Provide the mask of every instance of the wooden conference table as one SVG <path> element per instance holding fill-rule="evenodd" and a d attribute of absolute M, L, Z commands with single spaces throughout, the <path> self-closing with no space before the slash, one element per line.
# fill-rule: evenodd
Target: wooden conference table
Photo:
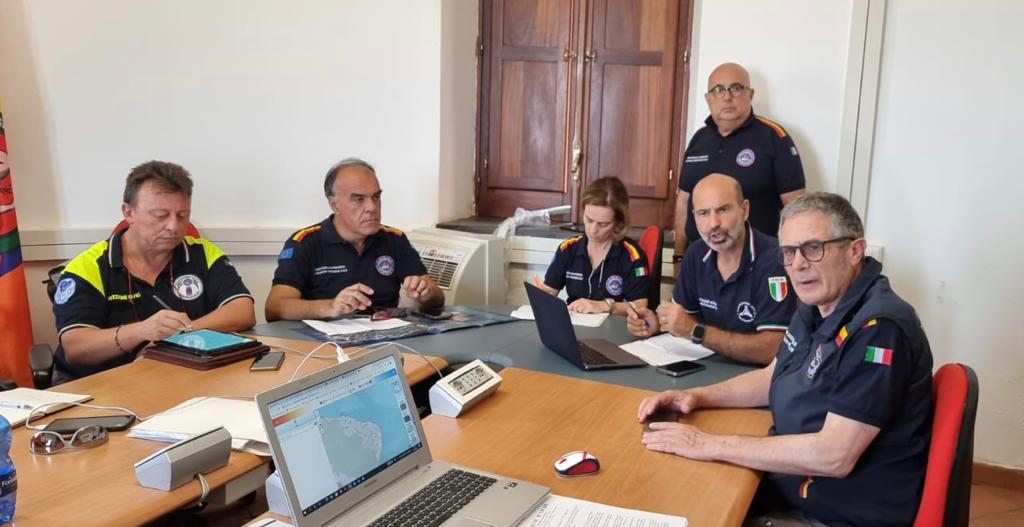
<path fill-rule="evenodd" d="M 125 432 L 112 432 L 108 443 L 92 449 L 73 450 L 52 455 L 34 455 L 28 452 L 28 441 L 33 431 L 21 426 L 14 430 L 11 454 L 19 479 L 15 521 L 21 527 L 36 525 L 132 525 L 147 522 L 192 503 L 201 496 L 200 482 L 194 481 L 168 492 L 141 487 L 137 482 L 133 465 L 137 461 L 164 447 L 167 443 L 128 438 Z M 141 416 L 152 415 L 196 396 L 250 396 L 287 381 L 304 357 L 288 352 L 281 369 L 276 372 L 249 372 L 250 359 L 204 372 L 146 359 L 55 387 L 56 391 L 93 395 L 90 404 L 126 407 Z M 232 451 L 228 465 L 205 475 L 212 489 L 221 488 L 232 481 L 250 474 L 261 485 L 267 474 L 268 459 L 247 453 Z M 420 356 L 409 354 L 405 356 L 405 371 L 412 384 L 437 374 Z M 267 337 L 259 337 L 266 344 L 287 346 L 306 353 L 316 346 L 315 342 Z M 84 408 L 69 408 L 37 421 L 43 424 L 56 417 L 108 414 L 113 412 Z M 302 373 L 309 373 L 337 363 L 333 357 L 326 359 L 310 359 L 303 365 Z M 448 366 L 444 359 L 429 357 L 439 369 Z M 333 355 L 333 347 L 320 349 L 317 355 Z"/>
<path fill-rule="evenodd" d="M 436 458 L 550 486 L 552 493 L 611 505 L 687 517 L 692 526 L 735 526 L 741 524 L 760 479 L 756 471 L 722 463 L 700 462 L 647 450 L 640 442 L 641 427 L 635 417 L 639 401 L 654 392 L 512 367 L 501 370 L 503 382 L 497 393 L 456 419 L 432 415 L 422 421 L 432 454 Z M 685 417 L 681 420 L 711 432 L 756 435 L 766 435 L 771 423 L 770 413 L 762 410 L 709 409 Z M 560 479 L 553 470 L 553 462 L 564 453 L 582 448 L 598 456 L 602 470 L 594 476 Z M 260 525 L 267 518 L 291 521 L 269 512 L 247 525 Z"/>

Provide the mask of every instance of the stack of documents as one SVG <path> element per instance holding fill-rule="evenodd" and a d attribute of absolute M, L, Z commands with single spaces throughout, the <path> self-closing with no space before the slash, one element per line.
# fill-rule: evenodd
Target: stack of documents
<path fill-rule="evenodd" d="M 578 499 L 550 494 L 530 515 L 519 523 L 517 527 L 597 527 L 612 526 L 645 527 L 687 527 L 689 521 L 684 517 L 674 516 L 605 505 Z"/>
<path fill-rule="evenodd" d="M 0 415 L 7 419 L 12 427 L 22 424 L 28 417 L 30 412 L 37 408 L 45 406 L 46 408 L 36 413 L 34 419 L 53 413 L 68 407 L 73 403 L 80 403 L 92 399 L 92 395 L 84 395 L 38 390 L 27 388 L 17 388 L 13 390 L 0 392 Z"/>
<path fill-rule="evenodd" d="M 713 355 L 713 351 L 701 345 L 694 344 L 690 341 L 683 338 L 676 337 L 666 332 L 644 340 L 635 341 L 630 343 L 621 345 L 620 348 L 632 354 L 654 366 L 660 366 L 686 360 L 697 360 Z"/>
<path fill-rule="evenodd" d="M 232 448 L 264 456 L 270 456 L 268 441 L 254 400 L 231 399 L 211 397 L 198 397 L 186 401 L 170 409 L 149 418 L 132 428 L 128 434 L 129 437 L 168 442 L 176 442 L 221 426 L 228 430 L 232 438 Z"/>
<path fill-rule="evenodd" d="M 303 320 L 304 323 L 317 330 L 329 336 L 360 333 L 369 331 L 380 330 L 388 330 L 407 326 L 411 322 L 395 318 L 374 321 L 367 319 L 344 319 L 331 321 L 311 320 Z"/>
<path fill-rule="evenodd" d="M 573 325 L 589 327 L 599 327 L 608 317 L 609 313 L 601 313 L 589 314 L 570 312 L 571 321 Z M 530 305 L 522 305 L 509 315 L 515 318 L 526 320 L 535 320 L 534 314 Z"/>

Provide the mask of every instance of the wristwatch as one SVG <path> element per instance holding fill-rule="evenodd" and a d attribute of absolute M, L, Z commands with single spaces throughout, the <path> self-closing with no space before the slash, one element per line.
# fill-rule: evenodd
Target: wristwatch
<path fill-rule="evenodd" d="M 613 298 L 605 298 L 605 302 L 607 303 L 608 307 L 608 313 L 612 313 L 614 309 L 615 301 Z"/>
<path fill-rule="evenodd" d="M 691 342 L 698 345 L 702 344 L 705 334 L 706 327 L 704 323 L 697 322 L 693 327 L 691 331 Z"/>

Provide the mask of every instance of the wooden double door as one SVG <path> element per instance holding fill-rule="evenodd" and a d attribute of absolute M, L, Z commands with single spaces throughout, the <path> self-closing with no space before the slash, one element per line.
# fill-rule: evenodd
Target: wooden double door
<path fill-rule="evenodd" d="M 509 217 L 517 206 L 533 210 L 571 203 L 573 220 L 581 221 L 579 198 L 588 183 L 602 176 L 618 176 L 627 186 L 631 200 L 631 224 L 671 226 L 677 175 L 685 132 L 685 108 L 691 16 L 691 0 L 481 0 L 481 62 L 477 170 L 477 214 L 485 216 Z"/>

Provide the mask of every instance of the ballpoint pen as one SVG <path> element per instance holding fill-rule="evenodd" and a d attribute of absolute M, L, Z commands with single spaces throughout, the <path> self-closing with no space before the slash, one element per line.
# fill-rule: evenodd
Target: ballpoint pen
<path fill-rule="evenodd" d="M 22 410 L 28 410 L 30 411 L 34 409 L 33 405 L 25 403 L 12 402 L 6 401 L 0 401 L 0 408 L 4 408 Z"/>
<path fill-rule="evenodd" d="M 153 293 L 152 297 L 160 306 L 167 310 L 175 311 L 170 306 L 157 295 Z M 185 324 L 180 322 L 178 323 L 182 326 L 182 330 L 187 332 L 189 329 Z"/>
<path fill-rule="evenodd" d="M 639 318 L 643 319 L 645 329 L 650 327 L 649 322 L 644 318 L 640 316 L 635 306 L 632 301 L 626 300 L 627 306 L 632 313 Z"/>

